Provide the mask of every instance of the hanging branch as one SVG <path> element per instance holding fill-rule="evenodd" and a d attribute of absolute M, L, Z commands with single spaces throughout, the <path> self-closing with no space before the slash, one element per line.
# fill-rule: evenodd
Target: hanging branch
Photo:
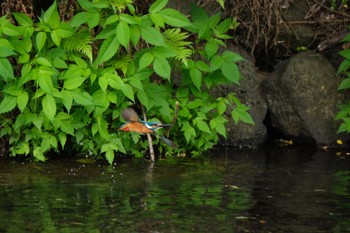
<path fill-rule="evenodd" d="M 150 133 L 145 134 L 147 135 L 148 142 L 149 146 L 149 150 L 151 159 L 151 162 L 154 162 L 155 160 L 155 155 L 153 145 L 153 140 L 150 134 Z M 142 107 L 143 120 L 146 121 L 147 121 L 147 119 L 145 111 L 142 105 L 141 109 Z"/>

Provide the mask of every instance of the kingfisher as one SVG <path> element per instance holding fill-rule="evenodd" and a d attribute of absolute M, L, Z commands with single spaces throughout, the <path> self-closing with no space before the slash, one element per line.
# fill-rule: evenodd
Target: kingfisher
<path fill-rule="evenodd" d="M 121 116 L 126 122 L 117 129 L 126 132 L 134 132 L 142 134 L 146 134 L 149 133 L 157 136 L 166 144 L 171 147 L 175 149 L 179 147 L 174 143 L 174 142 L 169 139 L 168 139 L 163 136 L 159 135 L 156 131 L 164 127 L 171 127 L 171 124 L 164 124 L 157 122 L 150 122 L 141 120 L 138 115 L 133 108 L 125 108 L 122 113 Z"/>

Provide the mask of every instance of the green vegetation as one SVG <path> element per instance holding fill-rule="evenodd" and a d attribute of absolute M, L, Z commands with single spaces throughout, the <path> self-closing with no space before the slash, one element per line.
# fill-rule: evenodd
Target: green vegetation
<path fill-rule="evenodd" d="M 344 59 L 340 65 L 338 69 L 338 74 L 342 76 L 344 76 L 344 78 L 341 82 L 338 88 L 339 91 L 349 89 L 350 87 L 350 50 L 348 47 L 347 49 L 343 49 L 340 53 L 340 54 Z M 339 106 L 340 110 L 334 119 L 338 120 L 342 120 L 342 124 L 339 126 L 338 133 L 345 132 L 350 132 L 350 102 L 349 102 Z M 350 42 L 350 34 L 347 34 L 345 38 L 344 37 L 343 42 Z"/>
<path fill-rule="evenodd" d="M 231 116 L 236 123 L 240 120 L 253 124 L 247 108 L 232 93 L 225 97 L 213 98 L 208 90 L 212 87 L 221 84 L 240 84 L 240 73 L 236 63 L 243 58 L 234 52 L 224 50 L 226 40 L 232 38 L 226 33 L 238 25 L 235 19 L 226 19 L 222 21 L 219 13 L 209 17 L 203 9 L 192 5 L 191 21 L 183 14 L 173 9 L 166 8 L 167 0 L 157 0 L 150 6 L 148 15 L 137 15 L 131 0 L 116 1 L 102 0 L 78 0 L 82 10 L 67 23 L 61 20 L 55 3 L 45 12 L 36 24 L 25 14 L 13 13 L 16 22 L 12 23 L 6 16 L 0 17 L 0 116 L 1 122 L 0 137 L 9 137 L 11 155 L 32 155 L 36 160 L 44 161 L 50 151 L 61 152 L 65 150 L 71 150 L 93 156 L 103 155 L 111 164 L 116 154 L 132 154 L 140 158 L 148 146 L 146 141 L 138 134 L 117 132 L 116 128 L 120 125 L 120 112 L 129 105 L 144 106 L 149 118 L 169 122 L 173 119 L 175 102 L 179 101 L 180 107 L 177 120 L 169 135 L 181 148 L 173 151 L 159 143 L 158 149 L 162 154 L 189 153 L 196 155 L 213 147 L 221 136 L 226 137 L 225 125 Z M 227 105 L 235 106 L 230 115 L 225 115 Z"/>

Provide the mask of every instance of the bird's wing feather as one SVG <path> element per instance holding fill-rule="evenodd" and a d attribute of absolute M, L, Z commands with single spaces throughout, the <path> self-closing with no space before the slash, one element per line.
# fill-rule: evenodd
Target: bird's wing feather
<path fill-rule="evenodd" d="M 135 110 L 131 108 L 127 108 L 125 109 L 124 109 L 121 115 L 124 120 L 130 122 L 137 122 L 139 121 L 139 117 L 135 111 Z"/>

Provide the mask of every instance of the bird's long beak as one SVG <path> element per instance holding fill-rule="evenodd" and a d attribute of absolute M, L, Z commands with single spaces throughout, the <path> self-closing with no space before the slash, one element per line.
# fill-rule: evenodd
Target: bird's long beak
<path fill-rule="evenodd" d="M 160 124 L 159 127 L 171 127 L 173 125 L 171 124 Z"/>

